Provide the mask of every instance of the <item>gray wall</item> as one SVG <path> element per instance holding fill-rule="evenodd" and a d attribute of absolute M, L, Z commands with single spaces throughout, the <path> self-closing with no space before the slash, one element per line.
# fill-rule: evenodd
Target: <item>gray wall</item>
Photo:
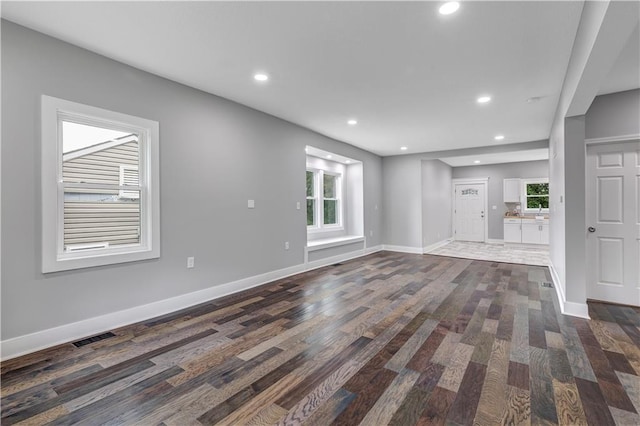
<path fill-rule="evenodd" d="M 442 241 L 451 237 L 452 201 L 452 168 L 448 165 L 439 160 L 425 160 L 421 162 L 422 166 L 422 234 L 423 236 L 422 247 L 426 247 L 432 244 Z"/>
<path fill-rule="evenodd" d="M 507 208 L 503 200 L 503 180 L 506 178 L 545 178 L 549 176 L 549 164 L 547 160 L 537 161 L 484 165 L 453 168 L 453 179 L 466 178 L 484 178 L 489 177 L 488 190 L 488 239 L 503 239 L 503 218 Z M 492 206 L 496 207 L 495 211 Z"/>
<path fill-rule="evenodd" d="M 585 130 L 585 138 L 592 139 L 606 137 L 626 135 L 637 135 L 640 131 L 640 89 L 615 93 L 596 97 L 586 113 Z"/>
<path fill-rule="evenodd" d="M 422 196 L 421 161 L 414 156 L 383 157 L 383 178 L 384 244 L 405 247 L 411 247 L 417 249 L 422 247 Z"/>
<path fill-rule="evenodd" d="M 382 161 L 377 156 L 227 100 L 155 76 L 13 24 L 2 21 L 2 338 L 6 339 L 200 290 L 242 278 L 301 264 L 306 237 L 305 210 L 296 210 L 296 201 L 305 206 L 305 146 L 309 145 L 362 161 L 364 180 L 364 223 L 368 246 L 381 245 Z M 161 259 L 44 275 L 40 273 L 40 158 L 39 111 L 41 93 L 154 120 L 160 122 Z M 186 269 L 186 256 L 195 256 L 195 269 Z M 247 199 L 255 199 L 256 209 L 247 209 Z M 284 251 L 284 241 L 289 241 L 291 249 Z"/>

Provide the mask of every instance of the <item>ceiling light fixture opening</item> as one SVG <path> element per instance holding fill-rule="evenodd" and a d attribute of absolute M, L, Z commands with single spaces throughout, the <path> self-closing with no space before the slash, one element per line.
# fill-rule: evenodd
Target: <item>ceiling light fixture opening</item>
<path fill-rule="evenodd" d="M 485 96 L 481 96 L 477 98 L 477 102 L 481 104 L 483 104 L 487 103 L 491 101 L 491 97 L 486 95 Z"/>
<path fill-rule="evenodd" d="M 352 126 L 357 124 L 358 123 L 357 120 L 353 119 L 351 119 L 347 121 L 347 124 Z"/>
<path fill-rule="evenodd" d="M 450 1 L 441 5 L 439 9 L 439 13 L 442 15 L 449 15 L 454 13 L 458 10 L 460 6 L 459 2 L 455 1 Z"/>
<path fill-rule="evenodd" d="M 504 140 L 505 136 L 503 135 L 497 135 L 493 138 L 498 141 L 503 140 Z"/>
<path fill-rule="evenodd" d="M 254 79 L 257 81 L 263 82 L 268 80 L 269 78 L 270 77 L 266 74 L 262 73 L 257 73 L 254 75 Z"/>
<path fill-rule="evenodd" d="M 478 164 L 482 162 L 480 160 L 476 160 L 475 159 L 474 164 Z"/>
<path fill-rule="evenodd" d="M 351 160 L 346 160 L 345 162 L 348 164 L 352 163 L 351 162 Z"/>
<path fill-rule="evenodd" d="M 404 151 L 408 149 L 408 147 L 404 146 L 400 147 L 400 149 Z"/>
<path fill-rule="evenodd" d="M 332 157 L 332 155 L 327 155 L 326 157 L 327 159 L 331 159 Z"/>

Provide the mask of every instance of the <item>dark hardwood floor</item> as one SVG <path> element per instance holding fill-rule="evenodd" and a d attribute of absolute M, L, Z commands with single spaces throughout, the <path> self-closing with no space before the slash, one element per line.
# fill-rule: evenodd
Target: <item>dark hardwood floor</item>
<path fill-rule="evenodd" d="M 426 424 L 493 425 L 497 424 L 640 425 L 640 309 L 602 304 L 590 304 L 592 320 L 561 316 L 553 290 L 540 285 L 551 278 L 544 267 L 384 252 L 302 274 L 166 316 L 111 331 L 115 335 L 77 347 L 70 343 L 2 363 L 1 424 L 137 424 L 148 425 L 227 424 L 405 425 Z"/>

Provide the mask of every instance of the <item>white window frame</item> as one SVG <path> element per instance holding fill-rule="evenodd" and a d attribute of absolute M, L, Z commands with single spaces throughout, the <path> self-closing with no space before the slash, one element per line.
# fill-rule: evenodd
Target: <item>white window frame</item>
<path fill-rule="evenodd" d="M 521 179 L 521 196 L 522 204 L 521 208 L 524 213 L 534 213 L 539 211 L 539 208 L 527 208 L 528 203 L 527 202 L 527 185 L 530 184 L 549 183 L 549 178 L 531 178 L 529 179 Z M 550 208 L 543 208 L 542 211 L 544 213 L 548 213 Z"/>
<path fill-rule="evenodd" d="M 307 168 L 306 170 L 314 173 L 314 193 L 315 197 L 314 226 L 307 226 L 308 233 L 317 233 L 343 230 L 343 208 L 344 204 L 342 196 L 343 192 L 342 188 L 343 184 L 342 174 L 337 172 L 315 168 Z M 336 198 L 331 198 L 337 200 L 337 206 L 336 210 L 337 224 L 324 224 L 324 196 L 323 183 L 325 174 L 336 177 Z"/>
<path fill-rule="evenodd" d="M 42 272 L 45 273 L 129 262 L 160 257 L 159 126 L 158 122 L 44 95 L 41 97 L 41 154 L 42 230 Z M 64 251 L 64 197 L 65 185 L 62 176 L 63 157 L 62 136 L 62 120 L 138 134 L 139 140 L 139 185 L 136 189 L 140 191 L 140 242 L 137 244 L 72 251 Z M 119 191 L 133 188 L 120 186 Z M 97 184 L 84 184 L 93 188 Z M 72 184 L 80 188 L 83 184 Z"/>

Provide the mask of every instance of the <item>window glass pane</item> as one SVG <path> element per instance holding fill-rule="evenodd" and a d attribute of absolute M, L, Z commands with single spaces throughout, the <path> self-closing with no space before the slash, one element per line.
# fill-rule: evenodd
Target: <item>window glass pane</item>
<path fill-rule="evenodd" d="M 527 184 L 527 195 L 548 195 L 549 193 L 548 183 L 537 183 L 533 184 Z"/>
<path fill-rule="evenodd" d="M 311 226 L 315 225 L 314 221 L 315 215 L 315 200 L 313 199 L 307 199 L 307 226 Z"/>
<path fill-rule="evenodd" d="M 118 194 L 98 189 L 86 189 L 80 192 L 74 189 L 73 192 L 67 191 L 64 195 L 64 252 L 106 248 L 126 244 L 140 244 L 140 214 L 139 193 L 129 198 L 121 198 Z"/>
<path fill-rule="evenodd" d="M 309 197 L 313 197 L 314 195 L 314 173 L 310 171 L 306 171 L 306 196 Z"/>
<path fill-rule="evenodd" d="M 138 135 L 126 132 L 108 129 L 96 126 L 79 124 L 67 121 L 62 121 L 63 173 L 63 182 L 68 183 L 90 183 L 117 185 L 131 185 L 138 186 L 139 182 L 138 170 L 139 162 L 139 152 Z"/>
<path fill-rule="evenodd" d="M 324 200 L 324 225 L 331 224 L 337 224 L 337 216 L 336 212 L 337 204 L 337 200 Z"/>
<path fill-rule="evenodd" d="M 535 196 L 531 197 L 532 196 L 528 196 L 527 199 L 527 209 L 538 209 L 541 205 L 543 209 L 548 209 L 549 207 L 549 200 L 548 196 L 538 196 L 540 197 Z"/>
<path fill-rule="evenodd" d="M 324 198 L 336 198 L 336 177 L 328 174 L 323 174 L 323 190 Z"/>

